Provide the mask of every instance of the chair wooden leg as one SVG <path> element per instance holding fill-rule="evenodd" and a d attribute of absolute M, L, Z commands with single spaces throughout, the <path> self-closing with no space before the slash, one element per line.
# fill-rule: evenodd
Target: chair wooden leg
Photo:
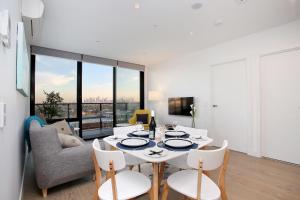
<path fill-rule="evenodd" d="M 98 190 L 96 189 L 93 196 L 93 200 L 99 200 L 98 195 Z"/>
<path fill-rule="evenodd" d="M 163 188 L 162 198 L 160 199 L 165 200 L 167 200 L 168 195 L 169 191 L 169 187 L 167 183 L 168 182 L 165 182 Z"/>
<path fill-rule="evenodd" d="M 224 200 L 228 200 L 225 188 L 223 189 L 221 189 L 221 199 Z"/>
<path fill-rule="evenodd" d="M 47 196 L 47 188 L 43 189 L 42 190 L 43 199 L 44 198 L 48 197 Z"/>
<path fill-rule="evenodd" d="M 203 171 L 203 175 L 204 173 L 207 177 L 211 178 L 210 175 L 209 171 Z"/>
<path fill-rule="evenodd" d="M 226 195 L 225 181 L 225 177 L 228 163 L 229 159 L 229 150 L 226 150 L 224 157 L 223 164 L 221 168 L 219 173 L 218 184 L 219 187 L 221 192 L 221 199 L 224 200 L 228 200 L 227 193 Z"/>
<path fill-rule="evenodd" d="M 98 200 L 98 190 L 101 184 L 102 178 L 102 172 L 99 166 L 98 165 L 97 159 L 95 153 L 93 153 L 92 157 L 94 165 L 95 173 L 93 176 L 93 180 L 95 181 L 95 191 L 93 196 L 93 200 Z"/>
<path fill-rule="evenodd" d="M 111 181 L 113 196 L 113 200 L 117 200 L 118 198 L 117 191 L 116 182 L 115 171 L 113 161 L 111 160 L 109 164 L 109 169 L 111 170 L 109 170 L 111 177 Z"/>
<path fill-rule="evenodd" d="M 148 191 L 149 199 L 152 200 L 153 200 L 153 188 L 151 187 L 152 188 Z"/>
<path fill-rule="evenodd" d="M 138 171 L 141 172 L 141 165 L 139 163 L 138 167 Z"/>
<path fill-rule="evenodd" d="M 111 177 L 107 174 L 106 173 L 105 181 L 109 180 L 110 178 Z"/>
<path fill-rule="evenodd" d="M 132 165 L 130 165 L 129 168 L 129 170 L 132 170 L 134 166 Z"/>
<path fill-rule="evenodd" d="M 201 159 L 199 162 L 198 176 L 197 179 L 197 200 L 200 200 L 201 198 L 201 191 L 202 179 L 202 175 L 203 171 L 202 168 L 203 164 Z"/>

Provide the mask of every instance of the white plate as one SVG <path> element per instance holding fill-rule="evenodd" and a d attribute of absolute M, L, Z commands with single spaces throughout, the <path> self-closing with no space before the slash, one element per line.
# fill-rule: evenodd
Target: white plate
<path fill-rule="evenodd" d="M 132 135 L 137 136 L 148 136 L 149 135 L 149 131 L 135 131 L 131 133 Z"/>
<path fill-rule="evenodd" d="M 146 145 L 149 143 L 149 140 L 144 138 L 128 138 L 121 140 L 121 142 L 120 143 L 125 146 L 130 147 L 138 147 Z"/>
<path fill-rule="evenodd" d="M 186 135 L 186 133 L 182 131 L 166 131 L 165 134 L 166 136 L 175 137 L 180 137 Z"/>
<path fill-rule="evenodd" d="M 145 154 L 143 155 L 154 158 L 158 158 L 166 156 L 168 154 L 167 150 L 166 150 L 162 148 L 154 147 L 155 148 L 151 148 L 145 149 L 143 153 Z M 153 152 L 161 152 L 158 154 L 153 154 Z"/>
<path fill-rule="evenodd" d="M 185 148 L 189 147 L 193 145 L 193 142 L 187 139 L 173 138 L 171 139 L 167 139 L 163 141 L 166 146 L 174 148 Z"/>

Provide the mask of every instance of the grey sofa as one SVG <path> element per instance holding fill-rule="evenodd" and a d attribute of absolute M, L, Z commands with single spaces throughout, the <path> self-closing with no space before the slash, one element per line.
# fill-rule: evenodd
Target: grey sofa
<path fill-rule="evenodd" d="M 92 175 L 94 171 L 91 157 L 92 155 L 92 148 L 91 144 L 83 143 L 85 144 L 80 146 L 69 148 L 63 148 L 59 140 L 56 128 L 45 127 L 41 127 L 36 121 L 32 121 L 30 125 L 30 136 L 35 172 L 36 179 L 38 187 L 42 190 L 43 196 L 46 197 L 47 195 L 47 189 L 85 176 Z"/>

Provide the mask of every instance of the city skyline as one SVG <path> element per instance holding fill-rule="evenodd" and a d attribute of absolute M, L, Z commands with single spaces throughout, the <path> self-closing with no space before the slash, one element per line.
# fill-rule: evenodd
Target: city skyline
<path fill-rule="evenodd" d="M 77 61 L 54 57 L 40 55 L 36 55 L 36 64 L 35 99 L 36 103 L 41 103 L 45 100 L 45 96 L 44 92 L 59 92 L 62 98 L 64 103 L 76 103 L 77 97 Z M 82 86 L 82 98 L 84 103 L 102 103 L 112 101 L 113 95 L 113 67 L 90 63 L 83 63 Z M 128 100 L 130 102 L 139 102 L 139 71 L 122 68 L 117 68 L 117 101 L 124 102 L 124 100 Z"/>

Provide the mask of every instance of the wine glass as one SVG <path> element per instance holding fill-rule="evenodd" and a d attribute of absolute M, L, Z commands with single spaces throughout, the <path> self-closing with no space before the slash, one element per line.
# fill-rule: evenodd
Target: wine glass
<path fill-rule="evenodd" d="M 172 127 L 175 131 L 178 124 L 178 121 L 173 121 L 172 123 Z"/>
<path fill-rule="evenodd" d="M 143 129 L 143 123 L 144 122 L 138 121 L 136 123 L 137 127 L 136 125 L 136 131 L 142 131 Z"/>
<path fill-rule="evenodd" d="M 159 139 L 164 140 L 165 139 L 165 135 L 166 127 L 164 126 L 162 126 L 158 129 L 160 129 L 160 132 L 161 138 Z"/>

